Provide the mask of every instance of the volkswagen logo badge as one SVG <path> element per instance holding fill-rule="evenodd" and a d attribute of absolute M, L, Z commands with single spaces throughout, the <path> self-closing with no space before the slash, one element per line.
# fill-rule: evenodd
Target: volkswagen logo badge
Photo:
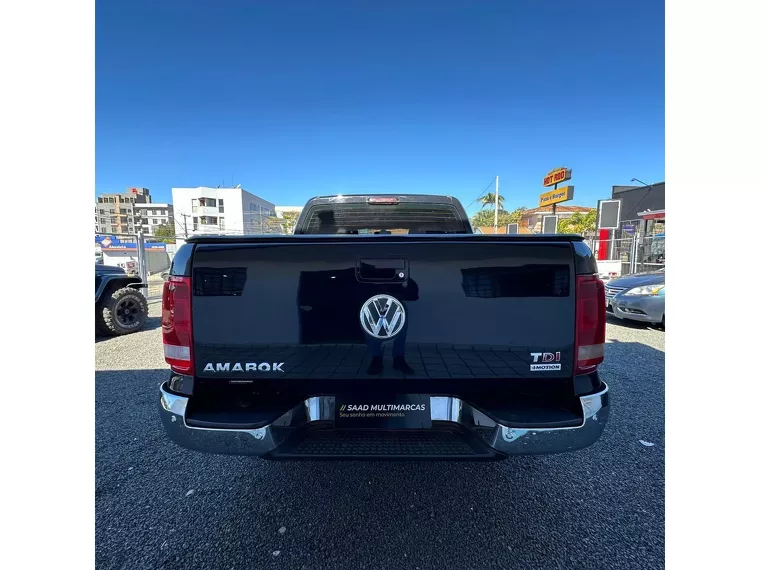
<path fill-rule="evenodd" d="M 382 294 L 373 296 L 364 303 L 360 312 L 360 321 L 363 328 L 370 336 L 383 340 L 390 339 L 394 337 L 401 331 L 405 324 L 406 317 L 405 310 L 400 301 L 389 295 Z"/>

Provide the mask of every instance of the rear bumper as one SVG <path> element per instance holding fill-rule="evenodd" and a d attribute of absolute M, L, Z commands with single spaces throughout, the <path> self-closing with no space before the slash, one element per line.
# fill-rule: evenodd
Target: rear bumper
<path fill-rule="evenodd" d="M 256 429 L 219 429 L 191 427 L 185 423 L 185 412 L 189 398 L 171 393 L 165 383 L 160 390 L 160 415 L 167 434 L 172 441 L 185 448 L 210 453 L 260 456 L 275 459 L 359 458 L 456 459 L 498 459 L 508 455 L 557 453 L 575 451 L 591 445 L 601 436 L 609 416 L 609 398 L 606 383 L 598 393 L 579 397 L 584 416 L 582 426 L 561 428 L 515 428 L 497 423 L 459 398 L 436 396 L 431 398 L 432 429 L 410 430 L 403 432 L 375 432 L 337 431 L 332 429 L 335 412 L 335 398 L 331 396 L 311 397 L 287 412 L 269 425 Z"/>

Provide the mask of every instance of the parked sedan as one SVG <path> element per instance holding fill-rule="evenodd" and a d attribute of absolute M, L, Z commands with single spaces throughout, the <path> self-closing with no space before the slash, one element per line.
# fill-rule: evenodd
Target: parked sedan
<path fill-rule="evenodd" d="M 658 271 L 636 274 L 627 276 L 607 282 L 605 286 L 605 297 L 607 305 L 607 312 L 621 319 L 625 319 L 656 324 L 665 325 L 665 272 L 664 268 Z"/>

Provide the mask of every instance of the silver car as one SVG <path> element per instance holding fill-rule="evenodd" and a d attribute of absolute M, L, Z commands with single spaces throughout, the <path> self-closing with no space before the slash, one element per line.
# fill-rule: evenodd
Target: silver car
<path fill-rule="evenodd" d="M 630 275 L 609 281 L 605 285 L 605 296 L 607 307 L 607 312 L 619 318 L 661 325 L 664 329 L 665 321 L 665 268 L 657 271 Z"/>

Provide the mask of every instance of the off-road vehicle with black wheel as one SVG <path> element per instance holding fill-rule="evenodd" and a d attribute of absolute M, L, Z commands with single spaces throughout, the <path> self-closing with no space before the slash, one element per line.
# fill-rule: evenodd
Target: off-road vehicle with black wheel
<path fill-rule="evenodd" d="M 148 310 L 147 302 L 140 289 L 146 286 L 138 276 L 129 276 L 122 268 L 95 264 L 95 323 L 96 333 L 106 336 L 114 336 L 127 334 L 141 330 L 146 322 Z"/>

